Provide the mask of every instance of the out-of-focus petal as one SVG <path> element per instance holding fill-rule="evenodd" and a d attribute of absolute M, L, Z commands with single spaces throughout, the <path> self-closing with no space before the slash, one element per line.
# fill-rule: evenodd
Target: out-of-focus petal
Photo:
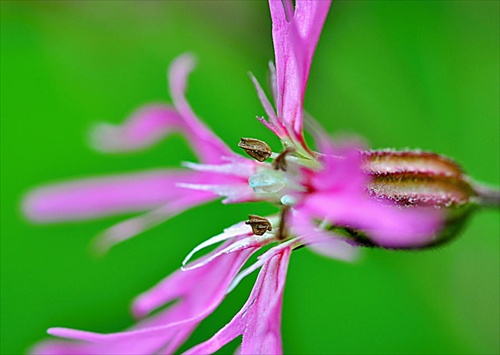
<path fill-rule="evenodd" d="M 144 214 L 118 223 L 98 235 L 95 242 L 96 250 L 101 253 L 105 252 L 115 245 L 133 237 L 157 225 L 174 216 L 183 212 L 191 207 L 205 203 L 214 199 L 215 197 L 212 193 L 200 191 L 190 191 L 182 196 Z"/>
<path fill-rule="evenodd" d="M 438 211 L 421 208 L 402 209 L 371 200 L 366 196 L 353 196 L 329 193 L 315 193 L 308 197 L 304 203 L 297 212 L 327 220 L 335 226 L 346 226 L 366 232 L 369 238 L 381 246 L 398 248 L 423 246 L 430 243 L 440 224 L 440 215 Z"/>
<path fill-rule="evenodd" d="M 210 129 L 197 118 L 186 99 L 187 77 L 196 64 L 193 57 L 187 54 L 179 57 L 171 64 L 169 71 L 169 85 L 175 108 L 160 104 L 146 106 L 138 110 L 121 125 L 114 125 L 103 123 L 96 126 L 91 134 L 91 142 L 96 149 L 106 152 L 119 152 L 130 151 L 148 147 L 166 135 L 174 131 L 179 131 L 184 134 L 189 144 L 200 160 L 205 163 L 220 163 L 222 157 L 234 155 L 231 151 Z"/>
<path fill-rule="evenodd" d="M 29 354 L 38 355 L 85 355 L 96 354 L 99 350 L 99 354 L 112 355 L 118 355 L 115 350 L 126 350 L 124 349 L 108 349 L 106 346 L 89 343 L 78 343 L 70 341 L 58 340 L 48 340 L 37 344 L 29 350 Z M 122 351 L 122 355 L 132 355 Z"/>
<path fill-rule="evenodd" d="M 333 233 L 325 231 L 313 223 L 313 219 L 305 214 L 299 213 L 294 213 L 289 220 L 290 225 L 293 230 L 294 234 L 299 235 L 301 239 L 307 246 L 311 250 L 319 254 L 335 259 L 351 262 L 357 260 L 359 253 L 359 249 L 347 243 L 345 238 L 341 238 Z"/>
<path fill-rule="evenodd" d="M 213 353 L 238 336 L 242 334 L 242 343 L 239 354 L 282 354 L 281 329 L 281 317 L 282 299 L 291 247 L 281 249 L 263 265 L 249 298 L 242 308 L 231 321 L 210 339 L 188 350 L 185 354 L 208 354 Z"/>
<path fill-rule="evenodd" d="M 178 186 L 183 188 L 188 189 L 199 191 L 207 191 L 215 194 L 226 198 L 221 202 L 226 203 L 247 202 L 255 200 L 255 194 L 253 190 L 249 187 L 247 183 L 243 182 L 237 182 L 239 183 L 227 184 L 201 184 L 179 183 Z"/>
<path fill-rule="evenodd" d="M 222 158 L 234 155 L 230 149 L 208 128 L 198 119 L 189 104 L 185 96 L 187 87 L 187 80 L 188 76 L 195 66 L 195 58 L 187 53 L 175 59 L 171 65 L 168 73 L 170 92 L 175 108 L 182 118 L 183 131 L 201 161 L 205 163 L 220 163 Z"/>
<path fill-rule="evenodd" d="M 242 178 L 246 181 L 249 177 L 255 173 L 258 162 L 244 158 L 239 157 L 235 157 L 235 159 L 229 158 L 227 162 L 219 164 L 201 164 L 188 162 L 184 162 L 182 165 L 192 170 L 204 172 L 217 173 L 219 174 L 230 175 Z"/>
<path fill-rule="evenodd" d="M 97 150 L 111 153 L 133 151 L 149 147 L 171 132 L 181 130 L 182 118 L 174 108 L 161 104 L 151 104 L 143 107 L 134 112 L 124 123 L 117 125 L 105 123 L 101 123 L 95 126 L 91 132 L 90 138 L 92 146 Z"/>
<path fill-rule="evenodd" d="M 23 202 L 23 211 L 29 219 L 39 222 L 52 222 L 70 220 L 79 220 L 120 213 L 142 211 L 158 207 L 170 201 L 180 198 L 186 194 L 186 190 L 175 186 L 180 181 L 192 181 L 197 173 L 180 170 L 155 170 L 153 171 L 84 179 L 63 183 L 44 186 L 34 190 L 27 194 Z"/>
<path fill-rule="evenodd" d="M 249 257 L 257 248 L 249 247 L 216 259 L 200 268 L 186 271 L 178 271 L 161 282 L 150 290 L 139 296 L 134 302 L 133 311 L 136 316 L 143 316 L 169 302 L 177 300 L 173 305 L 154 316 L 146 318 L 128 331 L 108 334 L 102 334 L 64 328 L 49 328 L 49 334 L 81 342 L 73 342 L 52 340 L 38 344 L 32 351 L 33 354 L 76 354 L 80 355 L 91 354 L 135 354 L 172 353 L 183 343 L 200 322 L 216 308 L 224 298 L 229 285 L 234 277 Z"/>
<path fill-rule="evenodd" d="M 23 204 L 23 212 L 29 219 L 39 222 L 54 222 L 72 220 L 80 220 L 128 212 L 149 211 L 145 214 L 119 223 L 103 232 L 97 239 L 98 250 L 102 252 L 116 244 L 132 237 L 194 206 L 202 204 L 221 196 L 227 197 L 223 202 L 228 203 L 256 200 L 255 194 L 248 184 L 247 179 L 255 169 L 255 163 L 247 159 L 235 157 L 225 157 L 222 164 L 203 164 L 185 163 L 196 171 L 174 170 L 157 170 L 144 173 L 137 173 L 86 179 L 41 187 L 30 192 L 25 198 Z"/>

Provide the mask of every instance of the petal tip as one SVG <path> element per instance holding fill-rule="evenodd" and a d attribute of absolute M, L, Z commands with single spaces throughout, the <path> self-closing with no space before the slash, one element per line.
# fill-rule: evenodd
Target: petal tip
<path fill-rule="evenodd" d="M 21 199 L 20 212 L 25 218 L 31 222 L 38 223 L 46 223 L 53 222 L 57 220 L 57 216 L 51 213 L 50 195 L 43 188 L 39 188 L 30 191 L 24 195 Z"/>

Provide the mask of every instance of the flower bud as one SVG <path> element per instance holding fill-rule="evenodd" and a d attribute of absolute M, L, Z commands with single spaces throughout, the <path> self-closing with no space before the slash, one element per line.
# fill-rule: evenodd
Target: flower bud
<path fill-rule="evenodd" d="M 463 172 L 460 166 L 449 158 L 437 154 L 419 151 L 407 151 L 380 150 L 362 152 L 364 158 L 363 169 L 370 177 L 367 189 L 370 195 L 380 201 L 398 206 L 402 208 L 416 208 L 420 207 L 435 208 L 440 210 L 444 219 L 442 227 L 436 236 L 428 239 L 433 241 L 427 247 L 444 243 L 457 235 L 467 218 L 478 205 L 480 201 L 478 194 L 473 187 L 470 180 Z"/>

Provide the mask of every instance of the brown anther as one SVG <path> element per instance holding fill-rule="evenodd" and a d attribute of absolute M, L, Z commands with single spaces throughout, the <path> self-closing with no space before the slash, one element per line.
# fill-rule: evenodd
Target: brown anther
<path fill-rule="evenodd" d="M 281 211 L 280 218 L 280 222 L 278 230 L 277 235 L 278 240 L 282 240 L 286 239 L 287 235 L 286 230 L 286 219 L 288 215 L 289 209 L 290 211 L 290 206 L 284 206 L 282 210 Z"/>
<path fill-rule="evenodd" d="M 252 232 L 256 235 L 262 235 L 268 231 L 272 231 L 272 226 L 268 219 L 265 218 L 257 215 L 249 215 L 249 220 L 245 222 L 245 224 L 250 225 L 252 229 Z"/>
<path fill-rule="evenodd" d="M 271 148 L 264 142 L 260 140 L 252 138 L 241 138 L 239 144 L 238 142 L 238 147 L 242 148 L 248 155 L 260 162 L 262 162 L 269 158 L 272 152 Z"/>
<path fill-rule="evenodd" d="M 275 170 L 280 170 L 285 171 L 287 170 L 286 157 L 288 155 L 291 153 L 295 152 L 295 148 L 291 147 L 287 147 L 284 151 L 279 154 L 274 160 L 272 164 Z"/>

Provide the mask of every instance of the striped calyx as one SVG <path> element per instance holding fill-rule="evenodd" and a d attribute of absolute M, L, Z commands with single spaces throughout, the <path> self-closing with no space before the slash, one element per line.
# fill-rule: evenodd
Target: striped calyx
<path fill-rule="evenodd" d="M 474 189 L 470 179 L 462 170 L 460 166 L 449 158 L 433 153 L 412 150 L 398 151 L 386 149 L 386 150 L 363 151 L 363 169 L 370 177 L 367 189 L 370 195 L 377 200 L 403 208 L 427 207 L 441 210 L 444 218 L 443 227 L 428 246 L 432 246 L 443 243 L 455 237 L 462 227 L 466 219 L 479 203 L 478 193 Z"/>
<path fill-rule="evenodd" d="M 363 167 L 365 171 L 371 178 L 368 188 L 371 195 L 377 199 L 392 202 L 400 206 L 412 206 L 455 207 L 475 202 L 477 194 L 472 187 L 469 179 L 463 172 L 459 165 L 448 158 L 437 154 L 418 151 L 406 151 L 381 150 L 362 152 L 365 158 Z"/>

